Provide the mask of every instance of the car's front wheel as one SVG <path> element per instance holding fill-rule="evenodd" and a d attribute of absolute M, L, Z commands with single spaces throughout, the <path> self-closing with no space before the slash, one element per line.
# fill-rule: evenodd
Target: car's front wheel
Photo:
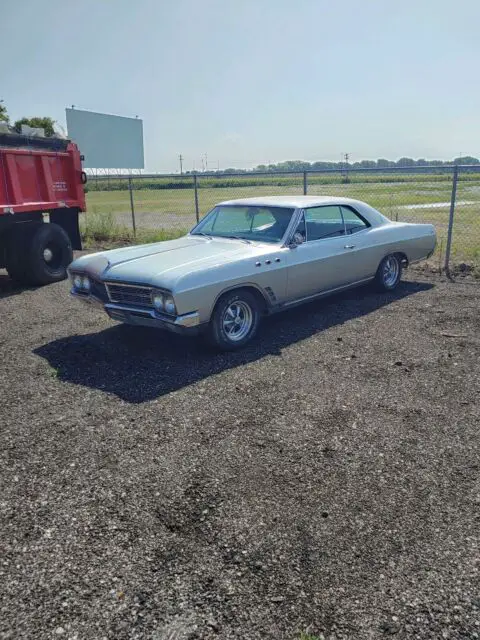
<path fill-rule="evenodd" d="M 376 274 L 375 281 L 377 288 L 381 291 L 392 291 L 397 287 L 401 279 L 402 271 L 402 263 L 398 255 L 394 254 L 389 254 L 381 261 Z"/>
<path fill-rule="evenodd" d="M 209 342 L 214 346 L 222 350 L 235 350 L 242 347 L 252 339 L 258 330 L 261 317 L 261 309 L 255 295 L 246 290 L 240 290 L 224 294 L 216 304 L 208 329 L 207 336 Z"/>

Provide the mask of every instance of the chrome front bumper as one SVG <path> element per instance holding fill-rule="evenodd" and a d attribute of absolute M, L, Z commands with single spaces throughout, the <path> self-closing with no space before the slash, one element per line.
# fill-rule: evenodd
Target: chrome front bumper
<path fill-rule="evenodd" d="M 94 296 L 90 295 L 79 294 L 73 291 L 70 292 L 72 297 L 86 304 L 101 308 L 114 320 L 128 324 L 146 326 L 158 328 L 177 333 L 197 334 L 201 328 L 199 314 L 195 312 L 177 316 L 169 316 L 157 313 L 154 309 L 135 307 L 107 302 L 104 302 Z"/>

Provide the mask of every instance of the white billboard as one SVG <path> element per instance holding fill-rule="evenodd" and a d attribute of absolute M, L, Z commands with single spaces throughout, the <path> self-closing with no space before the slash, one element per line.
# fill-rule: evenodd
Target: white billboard
<path fill-rule="evenodd" d="M 83 163 L 83 168 L 110 169 L 144 169 L 143 131 L 143 120 L 136 118 L 131 118 L 87 111 L 71 108 L 66 108 L 66 117 L 68 137 L 76 143 L 85 159 Z"/>

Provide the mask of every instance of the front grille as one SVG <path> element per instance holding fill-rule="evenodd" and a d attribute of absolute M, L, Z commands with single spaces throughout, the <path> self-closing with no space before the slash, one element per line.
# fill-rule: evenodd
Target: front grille
<path fill-rule="evenodd" d="M 151 287 L 134 286 L 121 284 L 106 283 L 107 291 L 111 302 L 121 304 L 144 307 L 152 307 L 151 296 Z"/>

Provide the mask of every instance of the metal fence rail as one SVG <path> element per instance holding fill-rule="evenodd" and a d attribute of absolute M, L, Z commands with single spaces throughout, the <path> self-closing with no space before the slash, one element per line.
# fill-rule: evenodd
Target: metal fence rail
<path fill-rule="evenodd" d="M 87 184 L 87 212 L 83 223 L 86 236 L 121 240 L 134 237 L 140 242 L 175 237 L 187 231 L 218 202 L 243 197 L 298 194 L 344 196 L 366 201 L 394 221 L 427 222 L 437 226 L 438 244 L 433 260 L 437 260 L 439 267 L 448 270 L 455 263 L 480 264 L 480 165 L 401 167 L 372 168 L 293 172 L 260 172 L 173 174 L 168 175 L 150 174 L 123 176 L 94 176 Z"/>

